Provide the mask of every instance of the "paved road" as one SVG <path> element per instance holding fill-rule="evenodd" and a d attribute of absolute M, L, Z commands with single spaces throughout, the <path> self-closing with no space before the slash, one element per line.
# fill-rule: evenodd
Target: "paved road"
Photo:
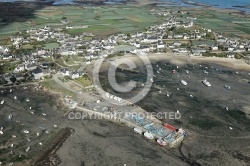
<path fill-rule="evenodd" d="M 59 79 L 60 75 L 61 74 L 57 73 L 53 75 L 53 80 L 58 84 L 64 88 L 73 92 L 76 94 L 77 100 L 78 102 L 87 101 L 94 101 L 98 100 L 98 97 L 93 95 L 88 95 L 90 94 L 83 92 L 85 91 L 80 91 L 74 90 L 74 89 L 70 87 L 65 84 Z"/>

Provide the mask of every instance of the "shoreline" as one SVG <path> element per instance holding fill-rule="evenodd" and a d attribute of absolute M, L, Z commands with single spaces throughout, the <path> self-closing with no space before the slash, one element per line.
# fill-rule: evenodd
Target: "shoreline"
<path fill-rule="evenodd" d="M 211 57 L 197 56 L 177 55 L 168 53 L 165 53 L 161 54 L 150 54 L 143 56 L 139 56 L 143 58 L 143 57 L 148 58 L 151 62 L 152 63 L 158 62 L 162 60 L 164 60 L 168 61 L 173 64 L 180 65 L 189 64 L 206 63 L 210 63 L 219 65 L 237 70 L 249 71 L 250 73 L 250 65 L 241 60 L 230 58 Z M 127 61 L 132 60 L 136 63 L 138 63 L 140 62 L 140 58 L 136 56 L 132 55 L 126 55 L 123 57 L 109 59 L 114 62 L 120 62 L 121 60 L 125 63 L 127 58 Z"/>

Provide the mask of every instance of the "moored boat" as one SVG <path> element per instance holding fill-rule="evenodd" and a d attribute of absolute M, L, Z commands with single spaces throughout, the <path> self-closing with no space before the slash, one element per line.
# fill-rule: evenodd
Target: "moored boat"
<path fill-rule="evenodd" d="M 181 85 L 182 83 L 185 87 L 187 84 L 187 82 L 183 80 L 181 80 Z"/>
<path fill-rule="evenodd" d="M 209 87 L 211 87 L 211 85 L 206 79 L 202 81 L 203 84 Z"/>
<path fill-rule="evenodd" d="M 134 128 L 134 131 L 139 134 L 142 134 L 142 130 L 138 128 Z"/>
<path fill-rule="evenodd" d="M 149 139 L 154 139 L 154 137 L 151 133 L 147 132 L 146 133 L 145 131 L 144 136 Z"/>
<path fill-rule="evenodd" d="M 208 71 L 204 70 L 203 72 L 204 74 L 208 74 Z"/>
<path fill-rule="evenodd" d="M 157 143 L 162 146 L 166 146 L 167 144 L 166 140 L 165 142 L 163 138 L 159 138 L 158 140 L 157 138 Z"/>

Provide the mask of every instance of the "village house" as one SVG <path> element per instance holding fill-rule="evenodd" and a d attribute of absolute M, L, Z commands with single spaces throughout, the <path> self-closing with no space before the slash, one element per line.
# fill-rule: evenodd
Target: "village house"
<path fill-rule="evenodd" d="M 19 72 L 23 72 L 25 70 L 25 66 L 23 64 L 19 64 L 16 68 L 15 66 L 14 72 L 19 73 Z"/>
<path fill-rule="evenodd" d="M 239 47 L 235 49 L 234 52 L 241 53 L 246 51 L 246 49 L 244 48 L 239 48 Z"/>
<path fill-rule="evenodd" d="M 227 56 L 227 58 L 235 58 L 235 54 L 232 53 L 228 53 Z"/>
<path fill-rule="evenodd" d="M 80 77 L 80 76 L 79 72 L 75 71 L 71 73 L 71 79 L 76 79 Z"/>
<path fill-rule="evenodd" d="M 70 72 L 68 68 L 62 68 L 60 71 L 60 73 L 64 76 L 70 76 Z"/>
<path fill-rule="evenodd" d="M 42 69 L 38 67 L 32 71 L 32 75 L 33 75 L 35 80 L 38 80 L 43 79 L 44 75 Z"/>
<path fill-rule="evenodd" d="M 191 54 L 195 56 L 201 56 L 203 52 L 204 53 L 208 51 L 207 50 L 200 48 L 192 48 L 191 50 Z"/>
<path fill-rule="evenodd" d="M 217 45 L 214 45 L 210 47 L 212 49 L 210 50 L 217 51 L 219 49 Z"/>
<path fill-rule="evenodd" d="M 9 60 L 13 59 L 13 56 L 9 54 L 3 54 L 2 57 L 3 60 Z"/>
<path fill-rule="evenodd" d="M 158 42 L 157 45 L 157 49 L 160 49 L 165 48 L 165 44 L 162 42 Z"/>
<path fill-rule="evenodd" d="M 174 41 L 173 46 L 179 47 L 183 44 L 180 42 L 175 42 Z"/>
<path fill-rule="evenodd" d="M 22 75 L 24 74 L 18 73 L 16 74 L 15 75 L 16 81 L 20 81 L 18 82 L 25 80 L 24 76 Z"/>
<path fill-rule="evenodd" d="M 25 64 L 25 68 L 27 71 L 31 71 L 37 68 L 37 65 L 34 63 L 27 63 L 29 64 Z"/>

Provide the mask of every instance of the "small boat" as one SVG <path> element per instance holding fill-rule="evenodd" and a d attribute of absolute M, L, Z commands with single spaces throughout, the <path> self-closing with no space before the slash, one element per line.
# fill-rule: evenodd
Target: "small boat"
<path fill-rule="evenodd" d="M 185 87 L 187 84 L 187 82 L 183 80 L 181 80 L 181 85 L 182 83 Z"/>
<path fill-rule="evenodd" d="M 229 108 L 228 107 L 225 108 L 228 112 Z"/>
<path fill-rule="evenodd" d="M 163 138 L 159 138 L 158 140 L 157 138 L 157 143 L 162 146 L 166 146 L 167 144 L 166 140 L 165 142 Z"/>
<path fill-rule="evenodd" d="M 203 72 L 204 74 L 208 74 L 208 71 L 204 70 Z"/>
<path fill-rule="evenodd" d="M 193 97 L 192 93 L 191 95 L 190 93 L 190 97 Z"/>
<path fill-rule="evenodd" d="M 167 94 L 167 98 L 168 97 L 171 95 Z"/>
<path fill-rule="evenodd" d="M 206 79 L 202 81 L 203 84 L 209 87 L 211 87 L 211 85 Z"/>
<path fill-rule="evenodd" d="M 145 131 L 144 136 L 149 139 L 154 139 L 154 137 L 151 133 L 147 132 L 146 133 Z"/>
<path fill-rule="evenodd" d="M 0 104 L 3 105 L 5 102 L 3 99 Z"/>
<path fill-rule="evenodd" d="M 190 71 L 186 70 L 186 74 L 190 73 L 188 72 Z"/>
<path fill-rule="evenodd" d="M 142 134 L 142 130 L 138 128 L 134 128 L 134 131 L 139 134 Z"/>
<path fill-rule="evenodd" d="M 228 128 L 231 130 L 234 128 L 230 127 Z"/>
<path fill-rule="evenodd" d="M 30 148 L 29 146 L 25 151 L 26 153 L 29 152 Z"/>
<path fill-rule="evenodd" d="M 28 130 L 24 130 L 25 135 L 26 134 L 29 134 L 29 131 Z"/>
<path fill-rule="evenodd" d="M 10 89 L 10 93 L 14 90 Z"/>
<path fill-rule="evenodd" d="M 31 100 L 28 98 L 25 100 L 28 102 Z"/>
<path fill-rule="evenodd" d="M 18 99 L 17 98 L 17 96 L 14 96 L 14 100 Z"/>
<path fill-rule="evenodd" d="M 8 114 L 8 118 L 10 121 L 13 117 L 13 115 L 11 113 L 9 116 Z"/>

